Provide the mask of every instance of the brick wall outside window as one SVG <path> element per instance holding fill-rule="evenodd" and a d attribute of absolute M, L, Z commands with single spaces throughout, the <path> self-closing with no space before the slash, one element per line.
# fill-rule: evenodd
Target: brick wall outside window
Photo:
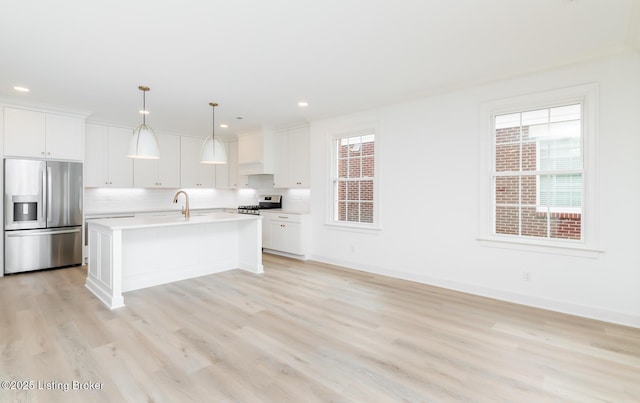
<path fill-rule="evenodd" d="M 334 181 L 335 185 L 335 204 L 334 219 L 339 222 L 374 223 L 374 184 L 375 162 L 375 142 L 372 135 L 341 138 L 335 140 L 336 149 L 337 177 Z"/>
<path fill-rule="evenodd" d="M 538 159 L 539 139 L 530 137 L 530 126 L 513 127 L 499 128 L 495 130 L 495 234 L 560 239 L 580 240 L 582 235 L 582 216 L 580 208 L 569 206 L 566 209 L 541 205 L 540 196 L 540 186 L 549 186 L 543 191 L 556 192 L 555 188 L 550 187 L 548 180 L 543 183 L 540 178 L 545 175 L 554 176 L 553 172 L 539 172 Z M 581 174 L 577 174 L 577 180 L 581 181 Z"/>

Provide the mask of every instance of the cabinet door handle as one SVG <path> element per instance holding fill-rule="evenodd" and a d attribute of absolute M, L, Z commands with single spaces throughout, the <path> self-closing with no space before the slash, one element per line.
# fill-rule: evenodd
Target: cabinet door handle
<path fill-rule="evenodd" d="M 286 216 L 278 216 L 278 218 L 284 219 L 288 219 L 290 217 Z"/>

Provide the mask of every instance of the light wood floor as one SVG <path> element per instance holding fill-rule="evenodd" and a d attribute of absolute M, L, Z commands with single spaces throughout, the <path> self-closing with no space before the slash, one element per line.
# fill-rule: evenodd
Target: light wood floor
<path fill-rule="evenodd" d="M 255 275 L 237 270 L 124 294 L 127 307 L 110 312 L 84 288 L 84 267 L 0 277 L 0 381 L 34 381 L 35 391 L 0 390 L 0 401 L 69 402 L 199 402 L 304 402 L 325 401 L 348 402 L 459 402 L 640 402 L 640 330 L 520 306 L 413 283 L 320 264 L 264 255 L 265 275 Z M 63 390 L 58 386 L 75 382 L 101 382 L 103 391 Z M 53 390 L 36 390 L 53 382 L 59 387 Z"/>

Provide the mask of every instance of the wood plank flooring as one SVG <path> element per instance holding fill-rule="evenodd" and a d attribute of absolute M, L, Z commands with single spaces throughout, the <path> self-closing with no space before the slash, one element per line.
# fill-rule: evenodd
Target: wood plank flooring
<path fill-rule="evenodd" d="M 460 402 L 640 402 L 640 330 L 511 304 L 433 287 L 312 262 L 305 262 L 264 254 L 264 275 L 255 275 L 238 270 L 126 293 L 124 308 L 110 312 L 84 288 L 86 268 L 82 267 L 0 277 L 0 381 L 33 381 L 21 386 L 29 390 L 0 389 L 0 402 Z M 99 383 L 102 390 L 74 390 L 74 380 L 87 388 L 88 382 Z"/>

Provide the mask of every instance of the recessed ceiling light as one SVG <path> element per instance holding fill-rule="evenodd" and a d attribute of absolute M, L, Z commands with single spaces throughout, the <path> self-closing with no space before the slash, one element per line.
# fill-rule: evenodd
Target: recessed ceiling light
<path fill-rule="evenodd" d="M 139 113 L 142 114 L 149 114 L 149 111 L 145 110 L 140 110 Z"/>
<path fill-rule="evenodd" d="M 29 92 L 30 90 L 28 88 L 19 86 L 15 86 L 12 88 L 16 91 L 21 92 Z"/>
<path fill-rule="evenodd" d="M 223 128 L 228 128 L 228 125 L 226 124 L 220 124 L 220 127 Z"/>
<path fill-rule="evenodd" d="M 301 107 L 307 107 L 308 105 L 308 103 L 304 101 L 300 101 L 302 102 L 298 102 L 298 106 Z"/>

